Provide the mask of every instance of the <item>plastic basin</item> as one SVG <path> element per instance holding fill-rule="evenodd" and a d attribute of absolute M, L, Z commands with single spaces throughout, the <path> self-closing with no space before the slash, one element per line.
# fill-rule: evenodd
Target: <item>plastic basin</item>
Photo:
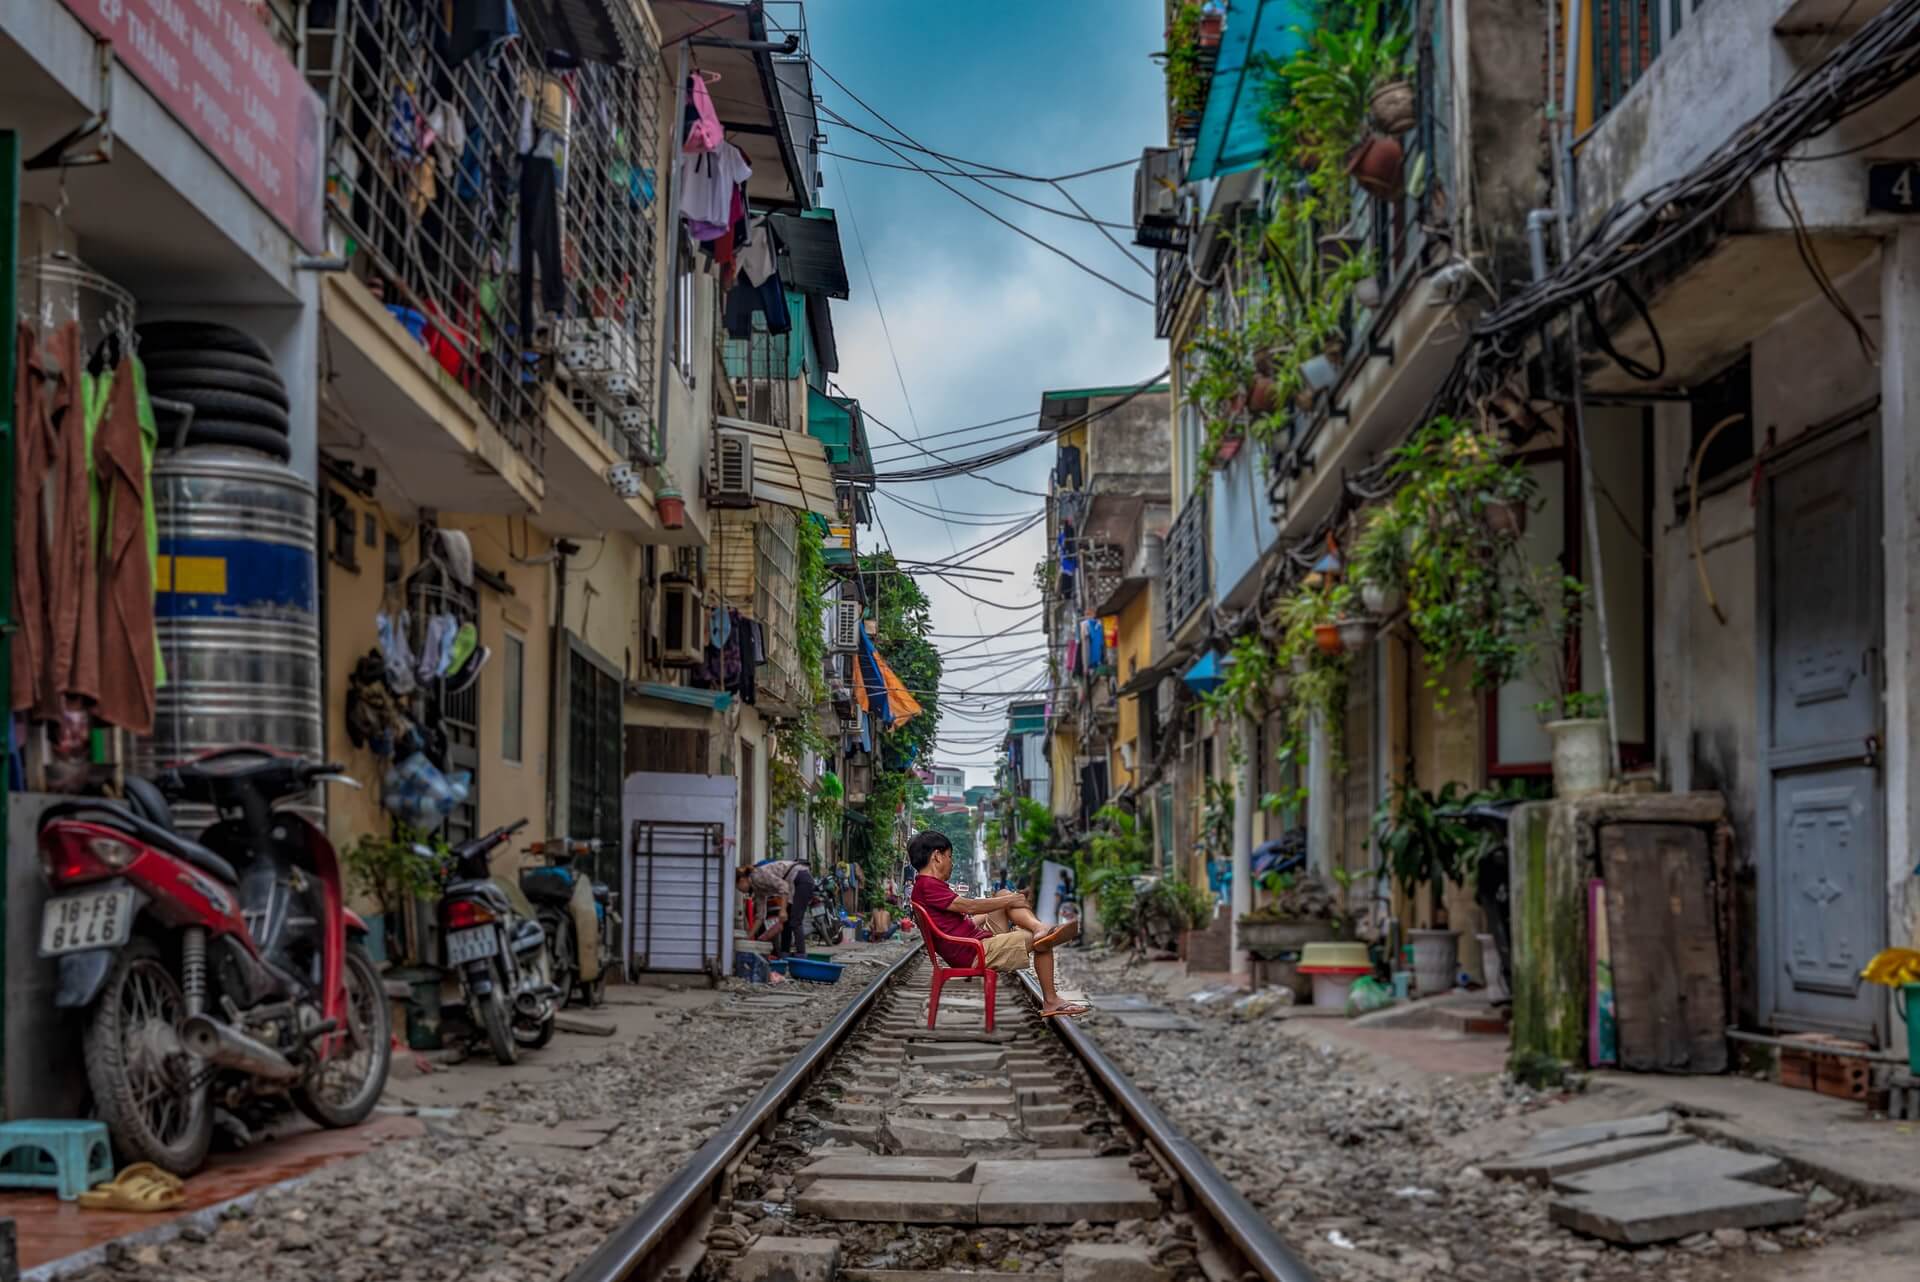
<path fill-rule="evenodd" d="M 788 959 L 783 958 L 779 959 L 774 959 L 768 958 L 768 964 L 771 970 L 783 973 L 788 973 Z"/>
<path fill-rule="evenodd" d="M 787 971 L 793 979 L 822 983 L 839 983 L 843 969 L 842 965 L 809 957 L 804 959 L 795 957 L 787 960 Z"/>

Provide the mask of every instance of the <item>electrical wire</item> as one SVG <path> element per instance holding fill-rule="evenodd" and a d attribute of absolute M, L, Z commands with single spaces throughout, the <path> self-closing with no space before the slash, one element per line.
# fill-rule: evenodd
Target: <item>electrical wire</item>
<path fill-rule="evenodd" d="M 873 491 L 877 497 L 883 497 L 917 515 L 948 520 L 956 524 L 980 527 L 1002 526 L 1031 516 L 1032 512 L 997 515 L 967 513 L 942 515 L 937 510 L 906 500 L 897 490 Z"/>

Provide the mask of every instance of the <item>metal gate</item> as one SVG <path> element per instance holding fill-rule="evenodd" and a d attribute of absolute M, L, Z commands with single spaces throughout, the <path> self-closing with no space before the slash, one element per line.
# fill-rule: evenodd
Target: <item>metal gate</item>
<path fill-rule="evenodd" d="M 592 872 L 597 881 L 614 881 L 618 870 L 611 857 L 620 844 L 623 740 L 623 687 L 618 674 L 569 633 L 567 836 L 577 840 L 599 838 L 604 852 Z"/>
<path fill-rule="evenodd" d="M 723 933 L 731 928 L 726 913 L 726 849 L 724 824 L 712 822 L 634 820 L 631 833 L 631 893 L 629 954 L 633 971 L 704 973 L 717 982 L 721 974 Z"/>

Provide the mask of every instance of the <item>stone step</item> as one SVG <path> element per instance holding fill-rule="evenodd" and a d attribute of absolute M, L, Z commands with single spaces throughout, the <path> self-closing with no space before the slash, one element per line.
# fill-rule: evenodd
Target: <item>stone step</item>
<path fill-rule="evenodd" d="M 1013 1118 L 1020 1113 L 1011 1093 L 990 1091 L 956 1091 L 943 1094 L 909 1096 L 900 1102 L 906 1106 L 921 1110 L 931 1117 L 960 1119 Z"/>
<path fill-rule="evenodd" d="M 916 1067 L 929 1072 L 952 1072 L 989 1073 L 1002 1071 L 1004 1064 L 1004 1055 L 952 1055 L 917 1058 L 914 1062 Z"/>
<path fill-rule="evenodd" d="M 1520 1156 L 1484 1165 L 1483 1172 L 1491 1178 L 1522 1179 L 1544 1186 L 1559 1177 L 1628 1160 L 1647 1157 L 1692 1143 L 1687 1135 L 1660 1134 L 1634 1136 L 1591 1143 L 1530 1156 Z"/>
<path fill-rule="evenodd" d="M 820 1179 L 795 1196 L 795 1212 L 830 1220 L 928 1224 L 983 1225 L 1113 1223 L 1123 1219 L 1158 1216 L 1163 1209 L 1150 1188 L 1136 1179 L 1091 1178 L 1055 1175 L 1049 1169 L 983 1184 Z"/>
<path fill-rule="evenodd" d="M 1621 1191 L 1650 1186 L 1686 1184 L 1717 1179 L 1740 1180 L 1758 1184 L 1780 1184 L 1789 1175 L 1785 1164 L 1776 1157 L 1694 1143 L 1651 1156 L 1558 1176 L 1551 1183 L 1555 1192 L 1579 1194 Z"/>
<path fill-rule="evenodd" d="M 956 1121 L 895 1117 L 888 1118 L 885 1128 L 894 1149 L 903 1154 L 921 1156 L 961 1156 L 977 1146 L 1013 1142 L 1016 1138 L 1008 1121 L 993 1119 L 962 1120 Z"/>
<path fill-rule="evenodd" d="M 1725 1228 L 1756 1229 L 1798 1221 L 1806 1216 L 1806 1200 L 1796 1193 L 1743 1181 L 1718 1179 L 1562 1196 L 1549 1203 L 1552 1222 L 1620 1245 L 1644 1246 Z"/>
<path fill-rule="evenodd" d="M 1669 1133 L 1673 1125 L 1672 1115 L 1664 1111 L 1655 1113 L 1544 1131 L 1532 1137 L 1514 1156 L 1533 1157 L 1571 1148 L 1612 1140 Z"/>

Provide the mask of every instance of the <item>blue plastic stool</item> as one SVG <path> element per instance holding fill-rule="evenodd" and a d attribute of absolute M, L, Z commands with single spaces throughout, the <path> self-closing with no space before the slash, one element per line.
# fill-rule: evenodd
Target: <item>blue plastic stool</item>
<path fill-rule="evenodd" d="M 101 1122 L 77 1120 L 30 1120 L 0 1124 L 0 1187 L 57 1189 L 60 1200 L 72 1201 L 95 1184 L 112 1179 L 114 1170 L 107 1128 Z"/>

